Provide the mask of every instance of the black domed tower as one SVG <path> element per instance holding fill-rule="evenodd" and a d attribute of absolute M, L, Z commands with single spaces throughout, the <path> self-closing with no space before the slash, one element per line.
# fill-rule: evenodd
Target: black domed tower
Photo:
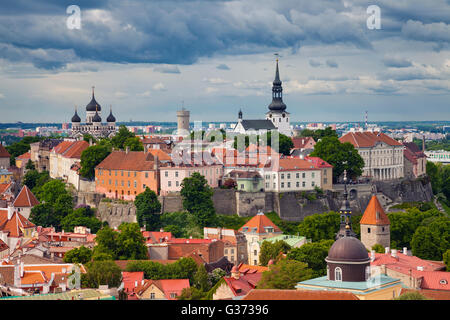
<path fill-rule="evenodd" d="M 93 118 L 94 118 L 95 114 L 97 114 L 100 118 L 101 114 L 101 108 L 100 104 L 96 101 L 94 91 L 95 87 L 92 87 L 92 98 L 90 102 L 86 105 L 86 123 L 91 123 L 95 122 Z"/>
<path fill-rule="evenodd" d="M 110 113 L 108 117 L 107 118 L 107 122 L 110 123 L 114 123 L 116 122 L 116 118 L 113 116 L 112 111 L 112 106 L 110 109 Z"/>
<path fill-rule="evenodd" d="M 72 123 L 78 123 L 78 125 L 81 121 L 81 118 L 80 118 L 77 113 L 77 109 L 75 106 L 75 113 L 71 120 Z"/>

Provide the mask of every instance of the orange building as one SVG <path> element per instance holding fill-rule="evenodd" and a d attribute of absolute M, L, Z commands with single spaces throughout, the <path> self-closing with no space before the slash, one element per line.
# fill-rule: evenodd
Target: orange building
<path fill-rule="evenodd" d="M 107 157 L 96 167 L 95 172 L 96 192 L 105 194 L 109 198 L 128 200 L 134 200 L 137 195 L 145 191 L 147 186 L 156 193 L 159 194 L 160 187 L 159 182 L 159 168 L 162 162 L 160 158 L 162 151 L 157 149 L 153 153 L 150 149 L 149 152 L 127 151 L 114 151 Z"/>

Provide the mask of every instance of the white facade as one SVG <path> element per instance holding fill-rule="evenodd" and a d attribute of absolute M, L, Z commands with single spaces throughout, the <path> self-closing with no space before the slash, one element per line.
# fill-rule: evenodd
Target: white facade
<path fill-rule="evenodd" d="M 306 170 L 284 171 L 265 171 L 261 173 L 264 178 L 265 191 L 280 192 L 304 191 L 313 190 L 317 187 L 321 188 L 321 169 L 316 169 L 314 170 Z"/>
<path fill-rule="evenodd" d="M 267 113 L 266 114 L 266 120 L 270 120 L 281 134 L 291 137 L 293 132 L 292 128 L 290 124 L 290 113 L 286 112 L 269 112 Z"/>
<path fill-rule="evenodd" d="M 391 146 L 382 142 L 377 142 L 374 147 L 362 148 L 363 147 L 357 148 L 358 152 L 363 159 L 365 164 L 362 176 L 369 176 L 376 180 L 390 180 L 404 177 L 404 146 Z"/>

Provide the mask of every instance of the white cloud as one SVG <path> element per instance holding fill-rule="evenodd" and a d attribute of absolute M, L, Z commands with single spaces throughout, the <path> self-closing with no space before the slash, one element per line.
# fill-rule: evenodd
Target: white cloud
<path fill-rule="evenodd" d="M 163 83 L 159 82 L 160 83 L 156 83 L 153 87 L 152 86 L 153 90 L 158 91 L 166 91 L 165 85 Z"/>

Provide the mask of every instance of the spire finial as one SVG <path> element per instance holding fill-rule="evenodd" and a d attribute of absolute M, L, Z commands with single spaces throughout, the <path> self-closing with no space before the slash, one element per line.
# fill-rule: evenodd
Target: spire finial
<path fill-rule="evenodd" d="M 94 98 L 94 92 L 95 86 L 92 86 L 92 94 Z"/>

